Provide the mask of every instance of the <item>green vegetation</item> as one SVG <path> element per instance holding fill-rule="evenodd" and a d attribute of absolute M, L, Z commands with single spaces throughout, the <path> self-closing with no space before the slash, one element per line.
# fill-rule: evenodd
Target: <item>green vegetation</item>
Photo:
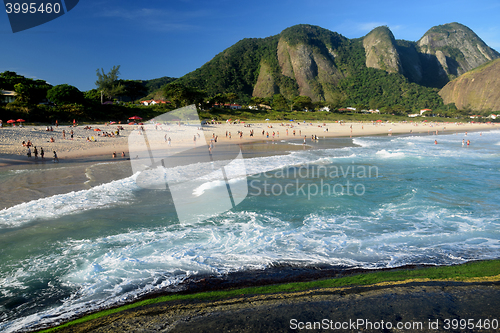
<path fill-rule="evenodd" d="M 465 58 L 458 44 L 446 45 L 441 48 L 448 56 L 449 76 L 443 74 L 435 55 L 422 53 L 416 42 L 395 41 L 391 31 L 386 27 L 375 28 L 368 36 L 388 36 L 390 45 L 395 46 L 401 60 L 402 73 L 388 73 L 383 69 L 367 68 L 363 38 L 349 39 L 337 33 L 313 25 L 295 25 L 271 37 L 244 39 L 220 53 L 200 68 L 178 79 L 167 77 L 147 81 L 118 79 L 120 66 L 113 66 L 109 72 L 97 70 L 96 88 L 82 93 L 68 85 L 52 86 L 41 80 L 33 80 L 8 71 L 0 74 L 0 89 L 16 91 L 17 97 L 16 102 L 0 106 L 2 118 L 22 118 L 30 122 L 62 122 L 74 119 L 80 121 L 125 121 L 132 113 L 147 119 L 182 105 L 197 104 L 207 118 L 240 118 L 248 120 L 270 119 L 279 120 L 290 118 L 309 120 L 370 120 L 370 116 L 339 111 L 348 107 L 354 107 L 358 110 L 369 109 L 379 109 L 383 115 L 376 118 L 409 120 L 407 114 L 415 113 L 424 108 L 430 108 L 437 114 L 448 119 L 466 119 L 473 114 L 488 115 L 489 109 L 482 112 L 472 111 L 470 106 L 458 111 L 454 105 L 444 105 L 437 91 L 457 72 L 458 62 Z M 473 38 L 479 39 L 471 30 L 456 23 L 433 28 L 427 33 L 451 33 L 449 29 L 460 28 Z M 243 106 L 243 111 L 211 110 L 212 106 L 235 102 Z M 168 99 L 173 103 L 144 107 L 136 103 L 141 99 Z M 295 73 L 291 61 L 300 63 L 302 73 Z M 302 112 L 318 110 L 326 106 L 333 112 L 327 113 Z M 378 60 L 384 66 L 385 57 L 381 54 Z M 48 99 L 57 105 L 42 105 Z M 267 111 L 255 111 L 265 107 L 272 107 Z M 257 83 L 261 71 L 264 77 Z"/>
<path fill-rule="evenodd" d="M 52 332 L 65 327 L 72 326 L 119 312 L 144 306 L 166 302 L 185 300 L 216 300 L 246 296 L 279 293 L 287 293 L 304 291 L 325 288 L 339 288 L 353 286 L 364 286 L 383 283 L 401 283 L 407 281 L 437 280 L 450 281 L 477 281 L 488 280 L 488 277 L 493 277 L 495 281 L 499 281 L 500 269 L 500 260 L 474 262 L 453 266 L 442 266 L 418 269 L 403 269 L 383 271 L 378 270 L 368 273 L 350 275 L 345 277 L 319 280 L 307 282 L 298 282 L 254 287 L 205 292 L 190 294 L 173 294 L 145 300 L 116 308 L 102 311 L 81 318 L 51 329 L 44 330 L 41 332 Z"/>
<path fill-rule="evenodd" d="M 58 85 L 53 87 L 47 91 L 47 99 L 55 103 L 60 105 L 71 104 L 82 104 L 84 97 L 82 93 L 76 87 L 65 84 L 61 84 L 63 85 Z"/>
<path fill-rule="evenodd" d="M 124 85 L 118 80 L 119 72 L 120 65 L 114 67 L 106 74 L 102 68 L 101 72 L 97 68 L 96 73 L 98 78 L 96 82 L 97 90 L 101 92 L 101 94 L 110 99 L 116 96 L 124 94 L 125 89 Z"/>

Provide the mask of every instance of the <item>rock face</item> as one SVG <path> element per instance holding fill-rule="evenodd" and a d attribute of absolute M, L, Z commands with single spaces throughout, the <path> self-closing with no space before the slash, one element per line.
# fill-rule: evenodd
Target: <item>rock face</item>
<path fill-rule="evenodd" d="M 334 86 L 343 76 L 336 66 L 332 57 L 324 54 L 317 48 L 315 48 L 308 44 L 300 43 L 292 46 L 282 37 L 278 43 L 277 57 L 281 70 L 281 74 L 296 81 L 299 88 L 299 95 L 308 96 L 314 101 L 325 100 L 330 100 L 330 87 Z"/>
<path fill-rule="evenodd" d="M 391 73 L 395 72 L 399 73 L 403 72 L 399 53 L 398 52 L 395 39 L 389 28 L 383 26 L 375 29 L 363 38 L 363 46 L 365 50 L 366 58 L 366 66 L 372 68 L 381 69 Z"/>
<path fill-rule="evenodd" d="M 456 79 L 448 83 L 439 93 L 445 104 L 454 103 L 458 109 L 470 108 L 475 111 L 485 110 L 500 111 L 500 58 L 464 74 Z"/>
<path fill-rule="evenodd" d="M 430 57 L 435 56 L 441 70 L 452 78 L 461 75 L 470 70 L 499 57 L 499 54 L 487 46 L 472 30 L 465 26 L 458 23 L 450 23 L 431 28 L 417 43 L 420 51 Z"/>
<path fill-rule="evenodd" d="M 417 42 L 397 40 L 387 26 L 379 27 L 374 29 L 363 38 L 349 39 L 339 34 L 320 27 L 308 25 L 297 25 L 283 30 L 280 34 L 262 39 L 250 38 L 242 40 L 222 52 L 200 68 L 179 79 L 184 84 L 201 88 L 211 94 L 223 92 L 235 92 L 266 98 L 279 94 L 290 100 L 299 95 L 308 96 L 314 101 L 325 101 L 330 102 L 344 98 L 345 86 L 341 86 L 353 75 L 364 75 L 370 77 L 367 73 L 373 69 L 385 71 L 391 74 L 404 76 L 409 81 L 428 88 L 443 88 L 448 82 L 473 69 L 495 59 L 500 58 L 500 54 L 486 45 L 472 30 L 458 23 L 450 23 L 432 28 Z M 354 100 L 359 96 L 351 96 Z"/>

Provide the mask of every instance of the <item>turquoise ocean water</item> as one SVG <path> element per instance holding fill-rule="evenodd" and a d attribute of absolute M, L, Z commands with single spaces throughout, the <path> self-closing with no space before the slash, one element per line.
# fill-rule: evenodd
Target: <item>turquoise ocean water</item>
<path fill-rule="evenodd" d="M 289 154 L 244 159 L 248 176 L 235 180 L 248 183 L 248 197 L 233 209 L 199 222 L 179 224 L 170 194 L 165 190 L 148 190 L 137 186 L 134 175 L 101 184 L 88 189 L 50 196 L 22 203 L 0 211 L 0 331 L 11 332 L 53 324 L 92 310 L 133 300 L 144 295 L 176 286 L 188 278 L 206 274 L 217 276 L 240 271 L 262 270 L 276 265 L 365 267 L 370 268 L 396 267 L 408 264 L 454 264 L 474 260 L 500 257 L 500 130 L 492 132 L 430 136 L 390 136 L 354 138 L 350 147 L 330 149 L 343 139 L 328 139 L 312 144 L 313 149 L 295 150 Z M 197 191 L 224 190 L 226 185 L 218 179 L 208 179 Z M 1 172 L 0 181 L 34 172 L 28 169 Z M 294 146 L 302 143 L 283 140 L 280 144 Z M 462 147 L 462 139 L 471 141 L 470 147 Z M 95 167 L 107 168 L 105 163 Z"/>

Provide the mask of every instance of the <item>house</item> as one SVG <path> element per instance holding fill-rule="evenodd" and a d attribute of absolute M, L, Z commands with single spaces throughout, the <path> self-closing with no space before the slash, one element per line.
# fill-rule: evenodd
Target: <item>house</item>
<path fill-rule="evenodd" d="M 408 114 L 408 117 L 413 117 L 411 118 L 416 117 L 421 116 L 421 115 L 417 113 L 418 114 Z"/>
<path fill-rule="evenodd" d="M 5 103 L 5 104 L 14 102 L 16 98 L 17 93 L 13 91 L 4 90 L 0 90 L 0 103 Z"/>
<path fill-rule="evenodd" d="M 153 100 L 154 99 L 150 100 L 146 100 L 139 102 L 142 104 L 146 106 L 154 105 L 159 104 L 166 104 L 171 102 L 169 101 L 157 100 Z"/>
<path fill-rule="evenodd" d="M 432 109 L 421 109 L 420 112 L 420 116 L 424 116 L 425 117 L 423 114 L 426 112 L 432 112 Z M 431 116 L 435 116 L 433 113 Z"/>
<path fill-rule="evenodd" d="M 321 108 L 317 111 L 323 111 L 330 112 L 330 107 L 326 106 Z"/>

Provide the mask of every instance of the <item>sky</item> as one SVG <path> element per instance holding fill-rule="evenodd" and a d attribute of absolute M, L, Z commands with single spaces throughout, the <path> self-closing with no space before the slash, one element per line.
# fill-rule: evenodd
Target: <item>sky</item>
<path fill-rule="evenodd" d="M 222 51 L 244 38 L 263 38 L 276 35 L 288 27 L 298 24 L 311 24 L 339 33 L 348 38 L 362 38 L 376 26 L 387 25 L 397 39 L 417 41 L 433 26 L 454 22 L 468 26 L 489 46 L 500 52 L 500 0 L 422 0 L 418 1 L 368 0 L 257 0 L 247 1 L 225 0 L 81 0 L 72 10 L 52 21 L 24 31 L 13 33 L 6 12 L 0 13 L 0 72 L 12 71 L 29 78 L 44 80 L 53 85 L 70 84 L 83 91 L 95 88 L 96 70 L 102 68 L 106 73 L 115 65 L 120 65 L 120 79 L 147 80 L 165 76 L 180 77 L 200 67 Z"/>

